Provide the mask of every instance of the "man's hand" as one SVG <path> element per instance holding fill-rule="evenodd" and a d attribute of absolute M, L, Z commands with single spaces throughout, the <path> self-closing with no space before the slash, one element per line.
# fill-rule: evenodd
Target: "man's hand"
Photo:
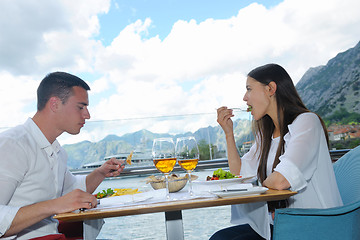
<path fill-rule="evenodd" d="M 104 177 L 115 177 L 120 175 L 124 168 L 124 165 L 121 165 L 125 162 L 123 160 L 121 161 L 115 158 L 111 158 L 111 159 L 105 162 L 102 166 L 97 169 L 99 172 L 100 173 L 104 175 Z"/>
<path fill-rule="evenodd" d="M 54 198 L 55 203 L 54 205 L 56 214 L 67 212 L 70 212 L 75 210 L 85 208 L 83 209 L 88 209 L 93 208 L 97 206 L 97 201 L 96 197 L 87 192 L 85 192 L 79 189 L 75 189 L 69 193 L 59 198 L 55 199 Z"/>
<path fill-rule="evenodd" d="M 111 158 L 111 159 L 107 161 L 101 166 L 90 173 L 86 178 L 86 191 L 89 193 L 93 193 L 93 192 L 106 177 L 115 177 L 120 175 L 120 174 L 123 170 L 125 166 L 123 165 L 124 161 L 117 160 L 116 158 Z"/>

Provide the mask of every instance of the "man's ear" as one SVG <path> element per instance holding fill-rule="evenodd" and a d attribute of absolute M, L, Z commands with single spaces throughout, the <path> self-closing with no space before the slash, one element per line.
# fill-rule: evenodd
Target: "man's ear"
<path fill-rule="evenodd" d="M 269 86 L 269 90 L 270 96 L 273 96 L 276 92 L 277 88 L 277 84 L 273 81 L 272 81 L 267 85 Z"/>
<path fill-rule="evenodd" d="M 60 101 L 61 100 L 57 97 L 54 96 L 50 98 L 48 102 L 50 108 L 52 112 L 56 112 L 58 108 Z"/>

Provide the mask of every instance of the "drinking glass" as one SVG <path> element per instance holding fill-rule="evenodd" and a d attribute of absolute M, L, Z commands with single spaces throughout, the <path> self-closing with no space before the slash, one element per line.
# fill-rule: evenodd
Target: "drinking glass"
<path fill-rule="evenodd" d="M 159 171 L 163 173 L 165 177 L 166 191 L 166 199 L 168 200 L 170 199 L 168 183 L 168 176 L 169 174 L 173 169 L 176 163 L 175 150 L 175 146 L 174 142 L 172 138 L 156 138 L 153 142 L 152 153 L 153 161 L 155 166 Z"/>
<path fill-rule="evenodd" d="M 198 163 L 199 157 L 199 151 L 197 143 L 194 137 L 190 136 L 191 137 L 185 137 L 177 138 L 176 147 L 176 157 L 179 164 L 187 173 L 189 178 L 189 193 L 192 197 L 194 195 L 193 192 L 192 188 L 191 173 L 196 167 Z"/>

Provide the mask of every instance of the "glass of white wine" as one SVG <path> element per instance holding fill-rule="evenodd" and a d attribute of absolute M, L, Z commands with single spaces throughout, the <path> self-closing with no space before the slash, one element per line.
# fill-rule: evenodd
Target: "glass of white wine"
<path fill-rule="evenodd" d="M 175 150 L 175 146 L 174 142 L 172 138 L 157 138 L 153 140 L 152 155 L 153 161 L 155 166 L 159 171 L 163 173 L 165 177 L 166 189 L 166 200 L 170 200 L 169 190 L 168 183 L 168 176 L 169 174 L 173 169 L 176 163 Z"/>
<path fill-rule="evenodd" d="M 198 163 L 199 157 L 199 151 L 197 143 L 194 137 L 190 136 L 191 137 L 185 137 L 177 138 L 176 147 L 176 157 L 179 165 L 188 173 L 189 185 L 189 193 L 192 197 L 194 195 L 192 187 L 191 174 L 191 173 L 196 167 Z"/>

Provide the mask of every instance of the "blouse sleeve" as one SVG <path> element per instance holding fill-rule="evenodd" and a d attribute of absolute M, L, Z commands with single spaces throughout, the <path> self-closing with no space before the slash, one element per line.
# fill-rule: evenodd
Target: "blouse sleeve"
<path fill-rule="evenodd" d="M 292 124 L 288 126 L 289 132 L 284 136 L 285 144 L 285 153 L 279 158 L 280 162 L 274 170 L 280 173 L 289 181 L 292 190 L 298 191 L 306 187 L 308 181 L 314 173 L 317 167 L 317 162 L 316 157 L 318 154 L 318 149 L 320 148 L 321 140 L 326 142 L 323 128 L 317 115 L 313 113 L 305 113 L 300 115 L 294 120 Z"/>

